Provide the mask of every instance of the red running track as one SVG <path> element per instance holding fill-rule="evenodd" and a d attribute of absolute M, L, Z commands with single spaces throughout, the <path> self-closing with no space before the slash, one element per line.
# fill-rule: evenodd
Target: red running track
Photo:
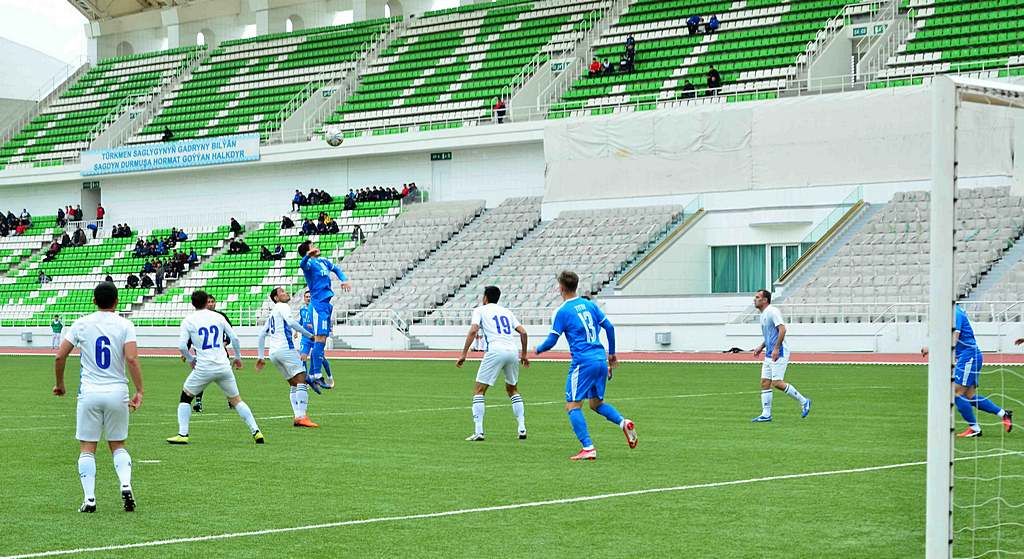
<path fill-rule="evenodd" d="M 671 352 L 622 352 L 618 354 L 620 361 L 643 362 L 718 363 L 756 363 L 762 361 L 749 353 Z M 793 363 L 850 364 L 923 364 L 927 361 L 918 354 L 854 353 L 795 353 L 792 359 Z M 460 353 L 456 351 L 411 351 L 335 350 L 327 351 L 328 358 L 337 359 L 416 360 L 456 360 Z M 0 355 L 52 355 L 55 350 L 44 348 L 0 347 Z M 987 354 L 986 359 L 989 364 L 1024 365 L 1024 354 Z M 140 348 L 140 355 L 147 357 L 175 357 L 180 354 L 174 348 Z M 541 361 L 569 361 L 569 355 L 564 352 L 551 352 L 536 360 Z M 243 350 L 243 357 L 255 357 L 255 350 Z M 481 353 L 471 353 L 470 358 L 479 358 Z"/>

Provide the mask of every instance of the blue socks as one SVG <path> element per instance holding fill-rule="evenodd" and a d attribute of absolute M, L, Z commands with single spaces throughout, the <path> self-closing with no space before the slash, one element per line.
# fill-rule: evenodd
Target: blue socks
<path fill-rule="evenodd" d="M 322 366 L 324 359 L 325 343 L 320 341 L 315 341 L 310 356 L 310 366 L 309 375 L 314 379 L 319 379 L 322 375 Z"/>
<path fill-rule="evenodd" d="M 322 365 L 325 372 L 327 378 L 333 378 L 333 376 L 329 362 L 324 355 L 322 358 Z"/>
<path fill-rule="evenodd" d="M 611 422 L 617 425 L 620 425 L 623 419 L 622 415 L 610 404 L 606 403 L 602 403 L 595 411 L 602 416 Z"/>
<path fill-rule="evenodd" d="M 1002 410 L 990 400 L 986 397 L 982 396 L 976 394 L 971 402 L 971 404 L 981 410 L 994 415 L 999 415 Z"/>
<path fill-rule="evenodd" d="M 966 397 L 957 395 L 955 398 L 955 404 L 959 412 L 965 421 L 973 428 L 977 429 L 977 421 L 975 413 L 970 401 Z"/>
<path fill-rule="evenodd" d="M 594 447 L 592 441 L 589 435 L 588 428 L 582 410 L 578 408 L 569 411 L 568 416 L 574 432 L 584 448 L 587 449 Z"/>

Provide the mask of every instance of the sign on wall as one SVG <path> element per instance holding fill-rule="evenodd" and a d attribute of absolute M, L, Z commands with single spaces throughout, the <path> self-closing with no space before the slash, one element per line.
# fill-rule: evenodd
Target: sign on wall
<path fill-rule="evenodd" d="M 224 164 L 260 160 L 260 135 L 249 134 L 129 146 L 98 150 L 89 150 L 82 153 L 81 160 L 82 165 L 81 176 L 89 176 Z"/>
<path fill-rule="evenodd" d="M 452 159 L 452 152 L 437 152 L 430 154 L 430 161 L 447 161 Z"/>

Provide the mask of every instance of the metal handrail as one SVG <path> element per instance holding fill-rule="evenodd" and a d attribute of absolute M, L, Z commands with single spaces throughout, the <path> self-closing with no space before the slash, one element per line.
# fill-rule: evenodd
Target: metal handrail
<path fill-rule="evenodd" d="M 885 67 L 888 60 L 904 42 L 913 25 L 908 16 L 900 17 L 899 0 L 892 0 L 880 16 L 873 21 L 880 21 L 884 19 L 891 19 L 890 28 L 886 29 L 887 36 L 882 40 L 871 45 L 861 58 L 868 60 L 864 71 L 870 75 L 878 74 Z"/>
<path fill-rule="evenodd" d="M 815 57 L 824 49 L 825 45 L 841 32 L 845 25 L 846 19 L 846 5 L 838 12 L 838 14 L 827 20 L 823 28 L 818 31 L 814 39 L 808 42 L 805 51 L 805 55 L 802 62 L 798 59 L 796 63 L 798 75 L 803 75 L 810 67 Z"/>
<path fill-rule="evenodd" d="M 7 126 L 0 135 L 0 145 L 7 143 L 12 137 L 18 133 L 37 116 L 41 113 L 44 107 L 48 107 L 51 102 L 58 98 L 72 85 L 77 82 L 79 77 L 91 68 L 91 67 L 84 55 L 75 62 L 67 65 L 43 85 L 38 88 L 33 96 L 39 100 L 29 112 Z M 41 92 L 49 90 L 45 95 Z M 73 68 L 71 72 L 67 71 Z"/>

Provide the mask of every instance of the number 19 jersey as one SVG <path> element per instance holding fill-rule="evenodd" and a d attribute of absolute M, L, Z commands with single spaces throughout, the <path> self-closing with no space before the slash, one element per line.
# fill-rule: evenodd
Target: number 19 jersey
<path fill-rule="evenodd" d="M 233 330 L 222 315 L 213 311 L 203 309 L 195 312 L 184 319 L 181 324 L 179 345 L 185 345 L 190 338 L 196 354 L 195 370 L 215 370 L 231 367 L 222 340 L 224 335 L 228 334 L 231 338 L 235 337 Z"/>
<path fill-rule="evenodd" d="M 472 322 L 480 327 L 484 340 L 484 351 L 488 352 L 497 351 L 510 351 L 518 353 L 521 349 L 521 343 L 516 329 L 521 325 L 511 311 L 497 304 L 488 304 L 473 309 Z"/>

